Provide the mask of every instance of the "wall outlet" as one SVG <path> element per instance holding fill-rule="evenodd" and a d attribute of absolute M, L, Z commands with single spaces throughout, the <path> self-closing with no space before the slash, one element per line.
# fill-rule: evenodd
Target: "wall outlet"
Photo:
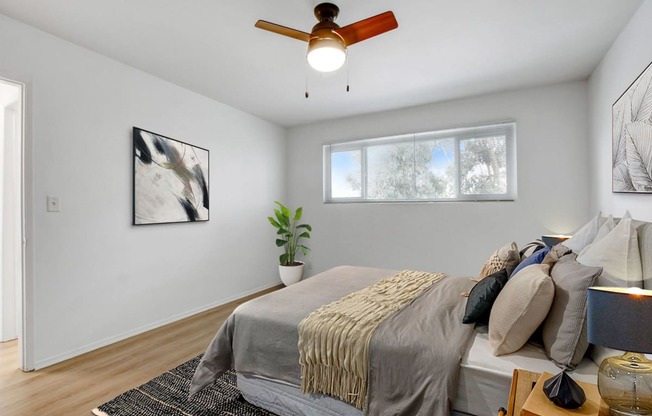
<path fill-rule="evenodd" d="M 60 197 L 56 196 L 47 196 L 47 211 L 50 212 L 60 212 L 61 210 L 61 206 Z"/>

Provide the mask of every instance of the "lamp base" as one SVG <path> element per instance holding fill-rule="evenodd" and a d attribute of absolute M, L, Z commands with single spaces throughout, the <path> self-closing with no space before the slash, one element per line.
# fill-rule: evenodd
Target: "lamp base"
<path fill-rule="evenodd" d="M 642 354 L 628 352 L 619 357 L 611 357 L 606 359 L 601 363 L 598 375 L 598 388 L 601 396 L 610 409 L 610 414 L 614 416 L 629 416 L 652 415 L 652 363 Z"/>

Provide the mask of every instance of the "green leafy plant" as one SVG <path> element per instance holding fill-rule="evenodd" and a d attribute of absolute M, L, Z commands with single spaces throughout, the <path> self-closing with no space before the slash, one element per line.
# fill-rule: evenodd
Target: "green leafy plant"
<path fill-rule="evenodd" d="M 300 265 L 295 260 L 297 250 L 301 249 L 304 256 L 311 250 L 304 245 L 299 243 L 302 238 L 310 238 L 311 226 L 307 224 L 297 224 L 300 220 L 302 216 L 302 207 L 300 207 L 294 212 L 276 200 L 275 202 L 279 206 L 274 211 L 274 217 L 270 216 L 268 220 L 277 230 L 276 246 L 284 248 L 284 253 L 279 257 L 280 265 L 285 266 L 291 266 Z"/>

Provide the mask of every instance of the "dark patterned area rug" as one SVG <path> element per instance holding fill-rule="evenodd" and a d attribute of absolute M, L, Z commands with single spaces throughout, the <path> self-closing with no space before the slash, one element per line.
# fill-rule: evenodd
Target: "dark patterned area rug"
<path fill-rule="evenodd" d="M 232 370 L 226 373 L 211 386 L 196 394 L 190 402 L 187 398 L 187 394 L 194 371 L 202 356 L 198 356 L 134 389 L 128 391 L 93 410 L 93 414 L 101 416 L 215 416 L 219 415 L 238 416 L 274 416 L 274 414 L 248 403 L 242 397 L 236 385 L 236 373 Z"/>

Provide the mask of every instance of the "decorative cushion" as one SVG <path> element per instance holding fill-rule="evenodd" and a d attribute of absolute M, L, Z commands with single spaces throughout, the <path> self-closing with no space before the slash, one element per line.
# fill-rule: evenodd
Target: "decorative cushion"
<path fill-rule="evenodd" d="M 540 264 L 544 259 L 546 255 L 550 252 L 551 248 L 550 247 L 546 247 L 539 250 L 519 263 L 512 273 L 510 277 L 514 277 L 519 271 L 528 266 L 534 264 Z"/>
<path fill-rule="evenodd" d="M 480 272 L 479 277 L 483 278 L 492 274 L 504 268 L 509 276 L 520 261 L 520 257 L 516 243 L 513 242 L 500 248 L 493 253 L 492 254 L 484 265 Z"/>
<path fill-rule="evenodd" d="M 559 243 L 551 248 L 549 252 L 546 255 L 541 263 L 544 264 L 548 264 L 552 268 L 554 264 L 558 261 L 564 256 L 572 254 L 572 250 L 567 247 L 562 244 L 564 243 Z"/>
<path fill-rule="evenodd" d="M 542 249 L 546 247 L 546 244 L 541 240 L 537 239 L 530 242 L 524 245 L 521 249 L 519 253 L 521 263 L 525 259 L 533 254 L 537 251 Z"/>
<path fill-rule="evenodd" d="M 547 356 L 559 366 L 566 369 L 574 369 L 582 359 L 589 346 L 586 333 L 587 299 L 587 291 L 601 273 L 602 268 L 585 266 L 577 262 L 575 253 L 561 257 L 552 268 L 551 275 L 555 291 L 554 298 L 549 312 L 544 322 L 542 335 L 545 349 Z"/>
<path fill-rule="evenodd" d="M 577 257 L 577 262 L 587 266 L 602 267 L 603 271 L 597 282 L 597 286 L 642 287 L 643 280 L 641 262 L 637 234 L 630 218 L 622 218 L 613 230 L 599 240 L 592 244 Z"/>
<path fill-rule="evenodd" d="M 641 261 L 636 228 L 630 214 L 626 213 L 613 229 L 613 230 L 582 252 L 577 258 L 577 262 L 589 266 L 603 267 L 603 271 L 597 280 L 596 286 L 637 287 L 643 287 L 643 278 Z M 615 350 L 600 346 L 594 346 L 591 352 L 591 358 L 596 364 L 600 365 L 603 359 L 610 356 L 621 355 L 623 351 Z"/>
<path fill-rule="evenodd" d="M 603 218 L 600 211 L 596 216 L 587 223 L 578 231 L 574 235 L 574 236 L 563 242 L 564 245 L 572 250 L 576 253 L 580 253 L 584 247 L 593 242 L 598 231 L 604 222 L 604 216 Z"/>
<path fill-rule="evenodd" d="M 501 270 L 479 281 L 471 290 L 467 300 L 464 317 L 462 322 L 465 324 L 472 323 L 487 324 L 489 320 L 490 310 L 495 300 L 506 283 L 508 279 L 508 275 L 506 269 Z"/>
<path fill-rule="evenodd" d="M 507 283 L 496 299 L 491 311 L 488 331 L 490 344 L 494 355 L 500 355 L 514 352 L 521 348 L 544 320 L 547 315 L 553 300 L 555 288 L 551 278 L 548 274 L 550 266 L 542 264 L 534 264 L 526 267 L 511 279 Z"/>
<path fill-rule="evenodd" d="M 599 229 L 594 239 L 591 243 L 592 244 L 598 241 L 608 234 L 614 229 L 616 224 L 612 215 L 610 215 L 605 221 Z M 582 250 L 585 250 L 591 245 L 589 245 Z"/>

